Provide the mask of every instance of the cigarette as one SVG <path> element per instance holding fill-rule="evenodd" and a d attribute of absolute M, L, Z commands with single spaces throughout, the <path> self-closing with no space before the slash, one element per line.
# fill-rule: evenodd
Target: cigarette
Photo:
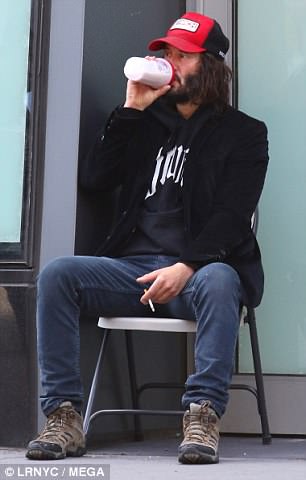
<path fill-rule="evenodd" d="M 148 299 L 148 303 L 150 307 L 152 312 L 155 312 L 155 308 L 151 299 Z M 147 293 L 147 289 L 144 289 L 144 292 Z"/>

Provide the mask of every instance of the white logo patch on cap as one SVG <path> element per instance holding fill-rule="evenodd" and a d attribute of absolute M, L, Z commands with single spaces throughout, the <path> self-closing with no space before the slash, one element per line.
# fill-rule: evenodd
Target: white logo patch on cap
<path fill-rule="evenodd" d="M 200 24 L 197 22 L 183 18 L 182 19 L 178 19 L 171 27 L 170 30 L 176 29 L 180 29 L 185 30 L 192 32 L 196 32 Z"/>

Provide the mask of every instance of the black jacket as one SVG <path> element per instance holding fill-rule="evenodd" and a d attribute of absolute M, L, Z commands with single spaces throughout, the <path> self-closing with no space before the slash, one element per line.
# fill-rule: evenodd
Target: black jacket
<path fill-rule="evenodd" d="M 263 187 L 268 160 L 268 150 L 267 131 L 263 123 L 229 106 L 224 113 L 218 114 L 206 108 L 200 108 L 195 114 L 198 118 L 192 133 L 192 144 L 185 167 L 183 189 L 185 244 L 180 255 L 180 261 L 203 266 L 209 263 L 219 261 L 229 264 L 238 272 L 247 295 L 246 302 L 252 306 L 259 305 L 263 291 L 263 273 L 259 248 L 251 227 L 251 217 L 256 207 Z M 97 255 L 120 256 L 121 247 L 135 231 L 139 210 L 149 186 L 153 173 L 157 149 L 171 133 L 171 124 L 167 127 L 161 117 L 163 108 L 157 103 L 143 112 L 137 110 L 118 108 L 112 114 L 103 133 L 99 135 L 91 151 L 80 167 L 80 181 L 83 187 L 92 190 L 112 190 L 121 185 L 118 215 L 113 230 L 98 250 Z"/>

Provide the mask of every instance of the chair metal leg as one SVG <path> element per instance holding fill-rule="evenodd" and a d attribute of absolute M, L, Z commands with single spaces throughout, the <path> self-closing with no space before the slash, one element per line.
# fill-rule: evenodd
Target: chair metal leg
<path fill-rule="evenodd" d="M 132 337 L 132 332 L 125 329 L 125 335 L 127 351 L 128 365 L 130 384 L 131 389 L 132 405 L 134 410 L 139 410 L 138 394 L 138 390 L 136 378 L 136 370 Z M 139 416 L 134 414 L 134 439 L 138 441 L 143 440 L 143 433 Z"/>
<path fill-rule="evenodd" d="M 262 370 L 259 347 L 258 337 L 256 323 L 255 313 L 254 309 L 249 308 L 247 321 L 249 325 L 250 333 L 251 345 L 253 358 L 255 377 L 257 393 L 257 397 L 258 411 L 260 416 L 262 429 L 262 438 L 263 444 L 270 444 L 272 439 L 270 432 L 266 404 L 264 386 Z"/>
<path fill-rule="evenodd" d="M 98 381 L 104 355 L 108 338 L 110 333 L 110 330 L 105 329 L 103 333 L 102 341 L 95 370 L 91 387 L 87 405 L 83 425 L 84 432 L 87 436 L 91 420 L 92 408 L 95 398 Z"/>

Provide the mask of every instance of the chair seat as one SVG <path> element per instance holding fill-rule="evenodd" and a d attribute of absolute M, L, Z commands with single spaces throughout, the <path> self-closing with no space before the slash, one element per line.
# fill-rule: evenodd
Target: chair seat
<path fill-rule="evenodd" d="M 155 331 L 181 332 L 188 333 L 196 332 L 196 322 L 193 320 L 186 320 L 175 318 L 142 317 L 100 317 L 98 323 L 98 327 L 106 329 L 132 330 Z"/>

